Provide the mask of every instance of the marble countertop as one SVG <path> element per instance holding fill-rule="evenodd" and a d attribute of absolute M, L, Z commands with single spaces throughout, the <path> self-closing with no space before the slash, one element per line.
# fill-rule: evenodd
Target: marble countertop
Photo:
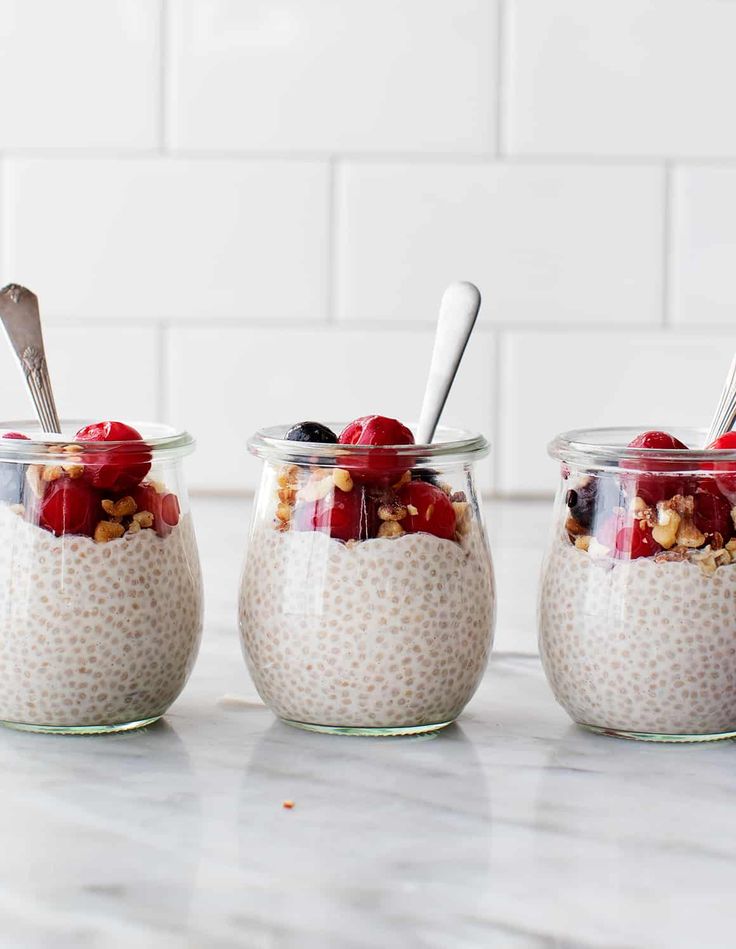
<path fill-rule="evenodd" d="M 403 739 L 357 739 L 311 734 L 283 726 L 259 703 L 242 662 L 234 622 L 236 586 L 248 517 L 246 501 L 200 499 L 193 505 L 205 567 L 208 607 L 203 651 L 191 682 L 164 722 L 141 733 L 76 739 L 0 731 L 2 803 L 0 822 L 0 946 L 25 947 L 370 947 L 613 947 L 732 946 L 736 929 L 736 775 L 733 744 L 654 746 L 598 737 L 575 728 L 550 696 L 534 649 L 534 586 L 549 515 L 548 504 L 492 503 L 488 511 L 500 590 L 498 645 L 483 685 L 458 724 L 432 736 Z M 537 537 L 532 554 L 521 540 Z"/>

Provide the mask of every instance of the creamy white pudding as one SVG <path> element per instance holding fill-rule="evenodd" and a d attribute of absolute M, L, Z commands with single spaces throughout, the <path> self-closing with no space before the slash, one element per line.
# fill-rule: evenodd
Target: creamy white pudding
<path fill-rule="evenodd" d="M 319 531 L 275 531 L 271 525 L 258 525 L 252 537 L 241 586 L 240 623 L 244 654 L 260 696 L 280 717 L 293 722 L 325 726 L 390 730 L 446 723 L 455 719 L 475 692 L 485 669 L 492 643 L 495 603 L 490 559 L 483 532 L 474 521 L 460 542 L 421 532 L 345 543 Z"/>
<path fill-rule="evenodd" d="M 161 716 L 183 689 L 197 655 L 202 625 L 202 593 L 196 544 L 190 516 L 186 514 L 164 537 L 149 529 L 131 532 L 106 543 L 96 543 L 90 536 L 57 536 L 26 520 L 9 505 L 0 504 L 0 720 L 23 725 L 89 727 L 139 722 Z"/>
<path fill-rule="evenodd" d="M 576 722 L 598 728 L 637 733 L 679 736 L 715 735 L 736 731 L 736 564 L 726 564 L 706 573 L 697 562 L 659 560 L 647 557 L 630 560 L 598 559 L 571 545 L 565 536 L 554 543 L 544 567 L 540 592 L 539 639 L 541 658 L 554 695 Z"/>

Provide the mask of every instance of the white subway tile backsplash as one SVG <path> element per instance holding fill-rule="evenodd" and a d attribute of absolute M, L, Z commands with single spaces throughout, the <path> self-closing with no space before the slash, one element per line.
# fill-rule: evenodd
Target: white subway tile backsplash
<path fill-rule="evenodd" d="M 348 329 L 280 330 L 228 328 L 217 331 L 183 327 L 169 331 L 169 417 L 190 430 L 198 439 L 198 450 L 189 463 L 191 480 L 194 487 L 245 490 L 257 487 L 260 464 L 246 453 L 245 440 L 259 427 L 309 419 L 345 421 L 364 414 L 380 413 L 410 421 L 418 416 L 432 344 L 432 331 L 386 333 Z M 471 341 L 443 418 L 444 422 L 479 431 L 492 440 L 494 340 L 488 332 L 477 332 Z M 491 460 L 481 461 L 480 481 L 484 488 L 490 487 Z"/>
<path fill-rule="evenodd" d="M 592 333 L 518 332 L 509 334 L 502 342 L 498 488 L 504 494 L 550 492 L 556 489 L 558 474 L 555 465 L 546 455 L 546 445 L 561 431 L 592 426 L 639 426 L 643 430 L 677 425 L 707 428 L 736 345 L 736 332 L 730 336 L 606 332 Z"/>
<path fill-rule="evenodd" d="M 160 3 L 156 0 L 23 0 L 4 0 L 0 5 L 0 87 L 3 91 L 0 148 L 155 148 L 159 141 L 160 87 L 159 37 Z"/>
<path fill-rule="evenodd" d="M 653 168 L 512 165 L 484 163 L 436 164 L 349 163 L 340 167 L 337 194 L 337 308 L 342 320 L 388 318 L 433 321 L 443 289 L 452 280 L 467 279 L 477 283 L 484 295 L 483 320 L 545 323 L 654 323 L 661 320 L 661 287 L 663 172 Z"/>
<path fill-rule="evenodd" d="M 314 162 L 254 162 L 156 159 L 96 160 L 19 160 L 9 161 L 5 174 L 6 194 L 4 240 L 6 278 L 29 285 L 39 294 L 46 316 L 122 319 L 132 317 L 193 319 L 253 317 L 265 318 L 314 319 L 325 315 L 327 268 L 328 166 Z"/>
<path fill-rule="evenodd" d="M 673 319 L 677 322 L 699 324 L 727 324 L 732 327 L 736 316 L 736 283 L 733 276 L 736 271 L 736 168 L 692 167 L 676 170 L 673 181 L 672 244 L 672 281 L 671 302 Z"/>
<path fill-rule="evenodd" d="M 44 338 L 58 411 L 62 418 L 122 419 L 146 421 L 157 421 L 158 402 L 157 383 L 158 369 L 157 332 L 155 328 L 112 325 L 108 326 L 50 326 L 45 329 Z M 10 347 L 4 339 L 0 339 L 0 416 L 3 420 L 35 418 L 32 402 L 27 394 L 24 380 Z"/>
<path fill-rule="evenodd" d="M 509 153 L 527 155 L 662 156 L 736 155 L 736 124 L 728 118 L 733 112 L 736 63 L 732 48 L 736 31 L 736 4 L 717 0 L 564 0 L 509 0 L 505 12 L 506 34 L 503 118 L 505 143 Z"/>
<path fill-rule="evenodd" d="M 488 151 L 494 149 L 497 0 L 375 0 L 371 3 L 346 3 L 341 0 L 282 0 L 277 5 L 266 1 L 236 4 L 225 0 L 179 0 L 171 6 L 170 144 L 175 148 L 204 149 L 326 151 Z"/>

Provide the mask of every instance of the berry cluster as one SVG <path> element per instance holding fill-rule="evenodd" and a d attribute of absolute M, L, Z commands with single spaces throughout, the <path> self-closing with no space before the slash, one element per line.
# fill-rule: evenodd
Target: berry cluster
<path fill-rule="evenodd" d="M 469 513 L 465 495 L 438 484 L 434 472 L 412 470 L 413 460 L 397 452 L 398 447 L 415 444 L 412 432 L 398 420 L 374 415 L 359 418 L 348 424 L 339 435 L 317 422 L 304 422 L 294 426 L 286 434 L 286 440 L 324 444 L 372 446 L 371 450 L 346 460 L 344 469 L 313 468 L 307 484 L 299 485 L 300 470 L 294 465 L 280 474 L 276 523 L 280 530 L 320 531 L 342 541 L 355 541 L 378 537 L 396 537 L 409 533 L 425 532 L 450 541 L 464 531 Z"/>
<path fill-rule="evenodd" d="M 571 540 L 575 545 L 598 555 L 627 560 L 653 556 L 662 560 L 702 559 L 705 553 L 717 564 L 732 562 L 736 551 L 735 529 L 732 511 L 736 513 L 736 467 L 733 463 L 713 461 L 696 466 L 688 463 L 636 457 L 625 460 L 619 475 L 587 476 L 577 480 L 567 491 L 565 500 L 568 510 L 566 529 Z M 637 436 L 628 448 L 676 451 L 687 450 L 687 446 L 668 432 L 650 431 Z M 730 432 L 709 445 L 709 449 L 736 449 L 736 432 Z"/>
<path fill-rule="evenodd" d="M 151 469 L 151 453 L 137 430 L 121 422 L 101 422 L 81 428 L 75 435 L 75 444 L 60 447 L 59 451 L 68 457 L 68 461 L 58 464 L 25 466 L 19 463 L 6 462 L 0 466 L 0 500 L 13 505 L 21 505 L 26 517 L 57 536 L 72 534 L 90 536 L 100 541 L 114 539 L 128 532 L 151 527 L 161 536 L 166 536 L 179 521 L 180 511 L 177 497 L 144 480 Z M 106 442 L 140 442 L 140 449 L 117 446 L 103 447 Z M 13 432 L 4 434 L 4 439 L 28 439 L 22 434 Z M 94 443 L 88 450 L 84 446 L 84 442 Z"/>

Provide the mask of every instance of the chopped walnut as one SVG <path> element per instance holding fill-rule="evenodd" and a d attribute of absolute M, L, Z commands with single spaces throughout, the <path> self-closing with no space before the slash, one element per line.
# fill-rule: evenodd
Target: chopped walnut
<path fill-rule="evenodd" d="M 726 544 L 725 549 L 729 551 L 732 555 L 736 553 L 736 537 L 734 537 Z"/>
<path fill-rule="evenodd" d="M 590 556 L 596 559 L 601 559 L 606 558 L 611 555 L 611 550 L 608 546 L 601 544 L 594 536 L 589 538 L 588 552 Z"/>
<path fill-rule="evenodd" d="M 458 503 L 467 502 L 467 497 L 464 491 L 457 491 L 451 495 L 450 499 L 453 503 L 457 502 Z"/>
<path fill-rule="evenodd" d="M 410 470 L 406 470 L 401 476 L 399 480 L 392 486 L 395 489 L 397 489 L 412 481 Z"/>
<path fill-rule="evenodd" d="M 665 562 L 681 562 L 688 559 L 687 553 L 682 549 L 675 548 L 659 552 L 654 556 L 654 560 L 656 563 Z"/>
<path fill-rule="evenodd" d="M 134 513 L 132 520 L 142 528 L 149 528 L 153 527 L 154 521 L 153 513 L 148 511 L 142 511 Z"/>
<path fill-rule="evenodd" d="M 291 505 L 295 504 L 296 496 L 296 489 L 292 486 L 281 488 L 278 490 L 277 495 L 280 502 Z"/>
<path fill-rule="evenodd" d="M 72 479 L 80 478 L 84 472 L 84 467 L 82 464 L 74 463 L 62 463 L 61 467 L 68 476 Z"/>
<path fill-rule="evenodd" d="M 26 474 L 26 480 L 34 495 L 38 498 L 43 497 L 44 489 L 41 476 L 44 467 L 33 465 L 28 467 Z"/>
<path fill-rule="evenodd" d="M 52 482 L 58 480 L 62 477 L 64 472 L 62 467 L 57 465 L 48 465 L 43 467 L 41 474 L 41 480 L 47 482 Z"/>
<path fill-rule="evenodd" d="M 417 516 L 419 512 L 417 508 L 412 504 L 407 504 L 407 511 L 409 515 L 413 516 Z"/>
<path fill-rule="evenodd" d="M 130 516 L 135 514 L 137 510 L 137 504 L 131 496 L 127 496 L 115 501 L 107 499 L 102 500 L 101 505 L 104 511 L 112 517 L 119 518 Z"/>
<path fill-rule="evenodd" d="M 676 535 L 677 544 L 683 546 L 690 548 L 696 548 L 700 547 L 704 544 L 706 539 L 704 534 L 697 528 L 691 518 L 683 517 Z"/>
<path fill-rule="evenodd" d="M 652 530 L 652 537 L 659 545 L 666 549 L 673 547 L 677 540 L 678 531 L 681 524 L 681 517 L 679 513 L 671 507 L 667 501 L 660 501 L 657 506 L 657 517 L 656 524 Z"/>
<path fill-rule="evenodd" d="M 94 540 L 98 543 L 104 543 L 122 537 L 126 531 L 122 524 L 109 521 L 100 521 L 97 526 L 94 533 Z"/>
<path fill-rule="evenodd" d="M 590 535 L 581 535 L 575 538 L 575 547 L 581 550 L 585 551 L 589 551 L 590 544 L 592 539 Z"/>
<path fill-rule="evenodd" d="M 333 488 L 333 483 L 332 478 L 326 477 L 317 477 L 315 480 L 314 476 L 297 492 L 297 499 L 301 501 L 314 501 L 321 500 L 332 492 Z"/>
<path fill-rule="evenodd" d="M 586 533 L 586 528 L 581 525 L 572 515 L 569 515 L 566 520 L 565 525 L 565 530 L 570 534 L 574 536 L 582 535 Z"/>
<path fill-rule="evenodd" d="M 378 530 L 377 536 L 380 538 L 392 538 L 400 536 L 405 533 L 400 524 L 396 521 L 383 521 Z"/>
<path fill-rule="evenodd" d="M 131 534 L 136 533 L 141 531 L 141 524 L 137 521 L 133 519 L 130 523 L 127 528 L 127 533 Z"/>
<path fill-rule="evenodd" d="M 61 452 L 66 453 L 73 454 L 80 453 L 84 450 L 82 446 L 75 444 L 69 444 L 61 447 Z"/>
<path fill-rule="evenodd" d="M 335 468 L 332 474 L 333 482 L 338 489 L 344 492 L 348 492 L 352 490 L 353 486 L 353 481 L 349 471 L 341 468 Z"/>
<path fill-rule="evenodd" d="M 288 487 L 292 487 L 296 485 L 298 480 L 298 466 L 294 465 L 289 465 L 280 469 L 277 479 L 278 485 L 283 488 Z"/>
<path fill-rule="evenodd" d="M 440 482 L 437 486 L 449 497 L 451 497 L 453 493 L 452 485 L 444 482 Z"/>
<path fill-rule="evenodd" d="M 456 518 L 456 532 L 462 536 L 467 533 L 470 525 L 470 507 L 467 501 L 452 501 L 452 505 Z"/>
<path fill-rule="evenodd" d="M 292 511 L 291 507 L 287 504 L 279 503 L 276 510 L 276 516 L 278 520 L 284 522 L 288 522 L 291 518 Z"/>
<path fill-rule="evenodd" d="M 380 505 L 377 512 L 380 519 L 385 522 L 397 522 L 402 520 L 408 515 L 408 509 L 396 499 L 395 500 L 387 501 Z"/>

